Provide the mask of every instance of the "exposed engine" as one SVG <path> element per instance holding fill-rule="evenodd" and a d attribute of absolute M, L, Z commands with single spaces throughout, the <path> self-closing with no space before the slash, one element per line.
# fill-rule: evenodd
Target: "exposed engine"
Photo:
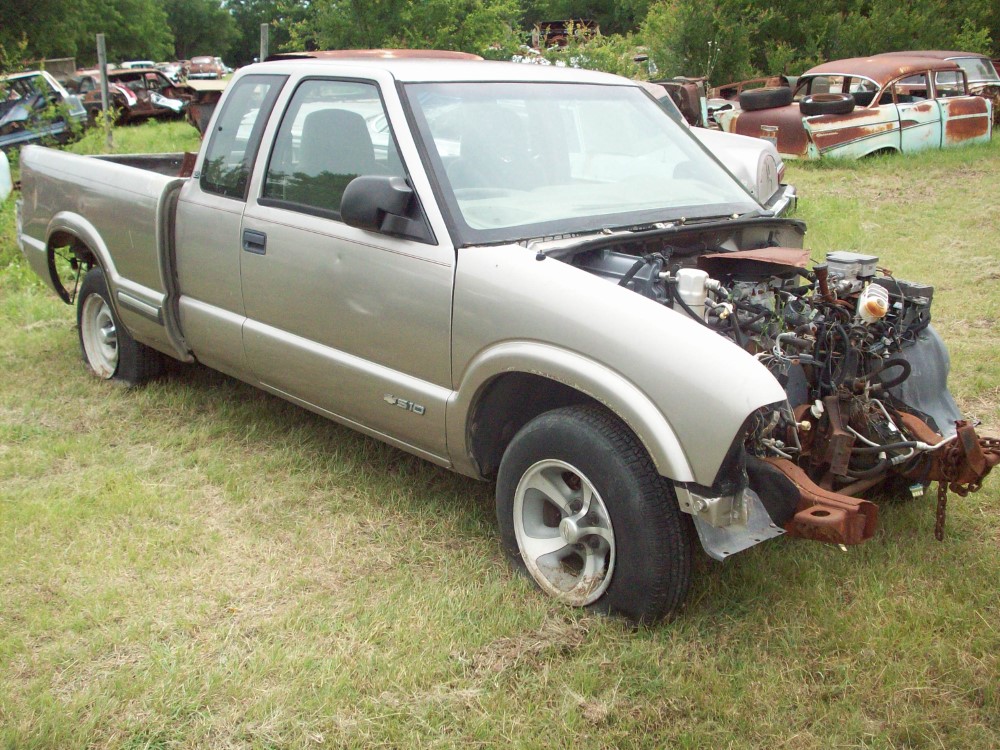
<path fill-rule="evenodd" d="M 808 250 L 771 246 L 748 250 L 660 245 L 652 252 L 635 253 L 632 247 L 586 249 L 567 258 L 571 263 L 676 310 L 739 345 L 767 367 L 788 393 L 788 405 L 757 412 L 746 427 L 744 468 L 772 520 L 797 535 L 845 544 L 862 542 L 874 533 L 877 507 L 856 496 L 877 486 L 881 495 L 920 496 L 933 479 L 962 494 L 974 489 L 1000 457 L 1000 447 L 975 435 L 974 427 L 963 421 L 946 387 L 948 355 L 930 324 L 933 287 L 897 279 L 874 256 L 845 252 L 829 253 L 824 262 L 810 267 Z M 944 489 L 939 497 L 938 536 L 943 522 Z M 707 523 L 720 526 L 717 511 Z"/>

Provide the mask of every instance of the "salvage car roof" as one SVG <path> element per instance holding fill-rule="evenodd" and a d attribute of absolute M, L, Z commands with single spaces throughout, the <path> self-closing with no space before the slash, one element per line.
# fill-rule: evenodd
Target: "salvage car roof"
<path fill-rule="evenodd" d="M 853 58 L 829 62 L 817 66 L 805 72 L 802 76 L 821 75 L 849 75 L 869 78 L 882 85 L 897 77 L 927 70 L 960 70 L 959 66 L 954 62 L 915 55 L 900 55 L 886 54 L 864 58 Z"/>
<path fill-rule="evenodd" d="M 955 58 L 976 58 L 989 60 L 990 56 L 979 53 L 959 51 L 927 50 L 919 51 L 907 51 L 880 53 L 877 57 L 896 56 L 905 56 L 929 58 L 948 60 Z"/>

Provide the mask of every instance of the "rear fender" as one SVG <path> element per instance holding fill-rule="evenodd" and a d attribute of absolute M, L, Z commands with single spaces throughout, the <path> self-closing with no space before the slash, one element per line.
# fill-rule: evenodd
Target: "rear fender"
<path fill-rule="evenodd" d="M 95 261 L 104 271 L 113 305 L 119 318 L 137 340 L 173 357 L 189 362 L 193 359 L 179 328 L 176 317 L 168 305 L 168 296 L 164 292 L 147 287 L 123 277 L 116 266 L 112 254 L 96 227 L 81 215 L 70 212 L 59 212 L 53 218 L 46 229 L 45 268 L 33 268 L 65 302 L 71 303 L 72 299 L 55 273 L 54 255 L 56 249 L 68 244 L 54 239 L 69 237 L 86 246 Z M 162 231 L 158 233 L 161 284 L 170 271 L 164 248 L 170 244 L 170 236 Z M 158 209 L 159 219 L 169 209 L 171 197 L 176 191 L 167 189 Z M 172 280 L 163 286 L 169 291 L 174 286 Z M 157 223 L 162 228 L 167 225 L 162 220 Z"/>
<path fill-rule="evenodd" d="M 73 212 L 63 211 L 54 216 L 46 229 L 45 258 L 46 265 L 44 269 L 34 269 L 67 304 L 72 302 L 60 279 L 54 275 L 54 254 L 56 249 L 70 244 L 60 239 L 68 236 L 86 246 L 93 255 L 96 262 L 104 271 L 111 290 L 116 287 L 120 278 L 109 251 L 96 227 L 84 217 Z"/>

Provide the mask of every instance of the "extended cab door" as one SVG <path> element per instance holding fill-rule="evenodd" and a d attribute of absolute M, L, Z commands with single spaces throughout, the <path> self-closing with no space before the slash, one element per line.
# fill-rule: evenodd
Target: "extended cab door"
<path fill-rule="evenodd" d="M 245 311 L 244 346 L 252 372 L 263 386 L 323 414 L 362 429 L 442 463 L 447 463 L 444 410 L 451 391 L 450 350 L 451 303 L 455 257 L 452 247 L 438 243 L 430 230 L 422 240 L 392 237 L 348 226 L 340 219 L 340 202 L 346 185 L 358 175 L 391 175 L 409 178 L 378 86 L 374 81 L 306 78 L 297 84 L 282 114 L 268 157 L 262 159 L 242 222 L 241 274 Z"/>
<path fill-rule="evenodd" d="M 206 139 L 202 160 L 193 176 L 181 190 L 176 213 L 175 265 L 181 298 L 178 305 L 182 331 L 189 346 L 200 361 L 213 368 L 244 379 L 250 377 L 242 346 L 242 327 L 245 317 L 240 272 L 240 245 L 242 217 L 249 188 L 250 176 L 270 112 L 286 76 L 253 75 L 244 77 L 234 84 Z"/>

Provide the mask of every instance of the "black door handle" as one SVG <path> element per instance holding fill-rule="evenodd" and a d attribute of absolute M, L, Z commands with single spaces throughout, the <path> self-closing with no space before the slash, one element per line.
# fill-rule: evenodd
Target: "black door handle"
<path fill-rule="evenodd" d="M 243 232 L 243 238 L 242 247 L 245 252 L 261 255 L 266 254 L 266 233 L 245 229 Z"/>

